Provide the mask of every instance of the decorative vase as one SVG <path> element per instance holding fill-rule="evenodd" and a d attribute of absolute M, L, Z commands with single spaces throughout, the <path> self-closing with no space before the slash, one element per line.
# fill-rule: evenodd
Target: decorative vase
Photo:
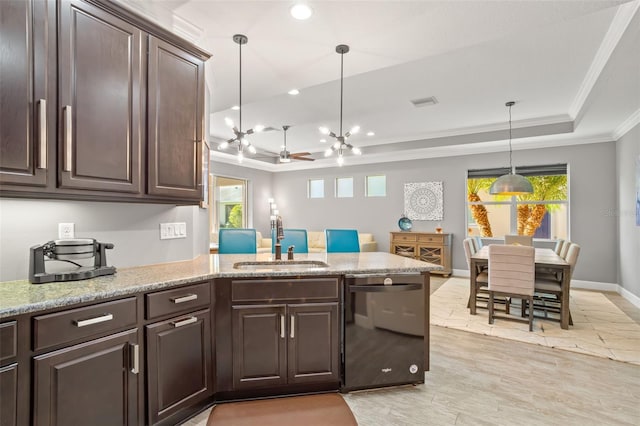
<path fill-rule="evenodd" d="M 412 221 L 403 214 L 399 220 L 398 225 L 401 231 L 410 231 L 412 227 Z"/>

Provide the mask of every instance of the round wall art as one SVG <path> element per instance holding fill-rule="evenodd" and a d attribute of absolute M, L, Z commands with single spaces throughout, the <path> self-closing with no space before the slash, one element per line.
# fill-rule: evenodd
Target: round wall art
<path fill-rule="evenodd" d="M 404 183 L 404 208 L 408 218 L 414 220 L 443 220 L 443 182 L 423 182 L 421 183 Z"/>

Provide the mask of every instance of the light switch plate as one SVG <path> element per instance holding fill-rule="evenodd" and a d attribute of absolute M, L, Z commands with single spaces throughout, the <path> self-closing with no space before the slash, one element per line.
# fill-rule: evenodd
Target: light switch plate
<path fill-rule="evenodd" d="M 186 222 L 181 222 L 177 223 L 160 223 L 160 240 L 170 239 L 185 238 L 187 237 L 186 228 Z"/>

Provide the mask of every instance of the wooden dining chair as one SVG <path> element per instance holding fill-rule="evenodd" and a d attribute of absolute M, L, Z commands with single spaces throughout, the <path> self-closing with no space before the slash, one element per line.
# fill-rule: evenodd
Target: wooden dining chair
<path fill-rule="evenodd" d="M 534 309 L 530 309 L 530 311 L 537 311 L 543 313 L 543 318 L 547 319 L 556 320 L 556 318 L 547 316 L 550 313 L 560 314 L 562 307 L 562 276 L 557 276 L 553 274 L 537 274 L 535 280 L 533 305 Z M 581 247 L 577 244 L 571 243 L 565 259 L 570 266 L 569 280 L 571 280 L 574 269 L 577 262 Z M 524 315 L 529 305 L 523 304 L 522 314 Z M 569 310 L 569 325 L 573 325 L 572 317 Z"/>
<path fill-rule="evenodd" d="M 562 258 L 566 260 L 567 255 L 570 247 L 573 243 L 570 241 L 566 240 L 560 250 L 560 253 L 558 253 Z"/>
<path fill-rule="evenodd" d="M 533 245 L 533 238 L 532 236 L 522 235 L 506 235 L 505 234 L 504 239 L 505 244 L 510 245 L 534 246 Z"/>
<path fill-rule="evenodd" d="M 476 274 L 476 300 L 472 302 L 476 304 L 476 308 L 485 308 L 486 305 L 482 306 L 477 304 L 478 300 L 482 300 L 487 301 L 488 289 L 488 276 L 487 272 L 481 269 L 474 271 L 471 270 L 470 261 L 471 256 L 476 252 L 474 243 L 472 238 L 467 238 L 463 240 L 463 245 L 467 264 L 470 274 Z M 471 294 L 468 301 L 467 308 L 471 308 Z M 480 295 L 484 293 L 484 297 Z"/>
<path fill-rule="evenodd" d="M 499 316 L 495 314 L 494 305 L 494 299 L 496 295 L 507 297 L 514 297 L 522 299 L 523 303 L 528 302 L 528 306 L 533 306 L 535 267 L 535 248 L 527 246 L 507 245 L 493 245 L 489 246 L 489 270 L 488 274 L 489 308 L 489 324 L 493 324 L 496 318 L 528 323 L 529 331 L 533 331 L 533 309 L 529 310 L 528 320 L 510 316 Z"/>
<path fill-rule="evenodd" d="M 562 248 L 565 243 L 565 240 L 563 239 L 558 239 L 553 249 L 556 254 L 560 255 Z"/>

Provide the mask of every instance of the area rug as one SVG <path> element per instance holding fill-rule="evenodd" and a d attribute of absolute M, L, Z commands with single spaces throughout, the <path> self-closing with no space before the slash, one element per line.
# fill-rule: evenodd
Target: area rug
<path fill-rule="evenodd" d="M 448 280 L 431 295 L 431 324 L 476 333 L 536 344 L 559 349 L 587 354 L 640 365 L 640 326 L 624 313 L 600 292 L 572 289 L 570 295 L 570 307 L 573 323 L 568 330 L 561 329 L 559 322 L 535 318 L 533 332 L 528 332 L 528 324 L 496 319 L 493 325 L 488 324 L 488 310 L 479 308 L 476 315 L 470 315 L 467 305 L 469 294 L 469 279 L 455 277 Z M 511 313 L 519 314 L 520 307 L 511 308 Z"/>
<path fill-rule="evenodd" d="M 356 426 L 357 422 L 349 407 L 339 393 L 299 396 L 227 403 L 216 405 L 212 410 L 207 422 L 207 426 L 319 426 L 323 425 L 342 426 Z"/>

